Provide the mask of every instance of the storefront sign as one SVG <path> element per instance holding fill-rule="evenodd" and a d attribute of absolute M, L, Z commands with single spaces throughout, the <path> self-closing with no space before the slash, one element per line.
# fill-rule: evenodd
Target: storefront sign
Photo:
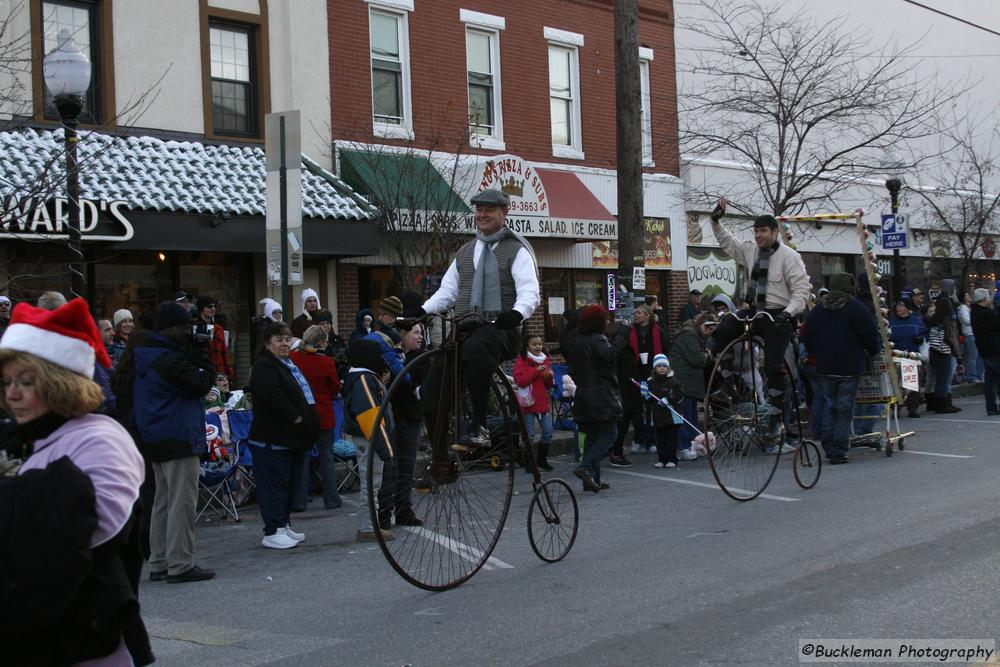
<path fill-rule="evenodd" d="M 606 293 L 607 309 L 610 311 L 615 311 L 617 307 L 617 298 L 616 277 L 614 273 L 608 273 L 606 277 Z"/>
<path fill-rule="evenodd" d="M 617 235 L 616 223 L 593 221 L 567 220 L 544 217 L 528 217 L 511 213 L 506 218 L 506 227 L 524 236 L 554 238 L 593 239 L 615 239 Z M 394 230 L 421 232 L 432 230 L 454 229 L 454 233 L 465 234 L 474 234 L 476 230 L 473 216 L 468 214 L 458 214 L 416 211 L 401 211 L 394 225 Z"/>
<path fill-rule="evenodd" d="M 31 197 L 20 201 L 12 197 L 4 201 L 0 214 L 0 238 L 37 239 L 68 239 L 69 204 L 66 198 L 54 198 L 44 202 Z M 129 206 L 126 200 L 95 200 L 80 198 L 79 226 L 83 241 L 128 241 L 134 236 L 134 229 L 125 214 Z"/>
<path fill-rule="evenodd" d="M 499 189 L 510 197 L 509 216 L 549 216 L 549 208 L 547 196 L 541 179 L 532 167 L 518 156 L 504 155 L 488 160 L 483 169 L 479 185 L 479 191 L 491 188 Z"/>
<path fill-rule="evenodd" d="M 650 269 L 667 269 L 672 268 L 672 251 L 670 233 L 670 218 L 644 218 L 644 229 L 643 248 L 645 268 Z M 611 223 L 609 231 L 615 240 L 594 242 L 592 246 L 592 260 L 594 268 L 614 268 L 618 266 L 617 238 L 617 230 L 615 225 Z"/>
<path fill-rule="evenodd" d="M 644 218 L 644 255 L 646 268 L 659 269 L 672 269 L 672 253 L 669 218 L 648 218 Z"/>
<path fill-rule="evenodd" d="M 710 298 L 717 294 L 722 293 L 730 297 L 734 297 L 737 291 L 738 271 L 737 263 L 722 252 L 718 250 L 705 249 L 699 250 L 689 248 L 687 253 L 689 290 L 699 289 L 705 298 Z"/>

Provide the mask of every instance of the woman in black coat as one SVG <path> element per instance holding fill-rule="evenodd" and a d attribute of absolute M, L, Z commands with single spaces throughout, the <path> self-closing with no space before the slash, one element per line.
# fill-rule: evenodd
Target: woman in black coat
<path fill-rule="evenodd" d="M 600 461 L 613 443 L 617 434 L 617 423 L 623 416 L 622 403 L 617 374 L 616 359 L 626 340 L 618 335 L 611 343 L 605 335 L 608 324 L 608 314 L 602 305 L 594 304 L 583 308 L 568 354 L 569 370 L 577 385 L 573 406 L 574 417 L 580 428 L 586 435 L 581 465 L 573 473 L 582 480 L 584 490 L 597 492 L 610 486 L 601 482 Z"/>
<path fill-rule="evenodd" d="M 252 368 L 249 386 L 254 406 L 254 414 L 249 434 L 259 506 L 264 524 L 262 547 L 284 549 L 292 548 L 305 539 L 304 534 L 293 531 L 290 526 L 291 494 L 293 471 L 302 471 L 301 458 L 308 455 L 318 437 L 319 422 L 312 393 L 305 378 L 289 357 L 291 346 L 291 330 L 285 323 L 274 323 L 264 330 L 264 346 Z"/>

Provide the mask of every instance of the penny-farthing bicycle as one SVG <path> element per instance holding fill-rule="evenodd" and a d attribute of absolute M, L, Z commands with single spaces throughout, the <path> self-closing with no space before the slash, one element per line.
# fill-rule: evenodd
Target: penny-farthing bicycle
<path fill-rule="evenodd" d="M 458 586 L 484 567 L 491 568 L 490 558 L 506 522 L 513 491 L 514 473 L 520 459 L 533 477 L 533 493 L 527 517 L 528 540 L 537 556 L 547 562 L 558 562 L 569 552 L 575 540 L 579 522 L 578 505 L 571 487 L 561 479 L 542 480 L 512 384 L 499 368 L 491 375 L 488 421 L 491 442 L 485 447 L 469 447 L 460 443 L 469 415 L 469 401 L 460 370 L 459 350 L 465 328 L 483 324 L 478 314 L 455 317 L 438 316 L 449 330 L 441 347 L 424 353 L 411 361 L 391 384 L 374 423 L 372 433 L 388 428 L 388 410 L 400 393 L 417 391 L 425 419 L 421 436 L 421 450 L 414 471 L 414 487 L 410 496 L 413 512 L 422 525 L 394 527 L 394 539 L 387 541 L 376 529 L 377 542 L 392 567 L 408 582 L 425 590 L 442 591 Z M 374 525 L 378 526 L 378 490 L 382 480 L 374 478 L 374 448 L 369 448 L 368 505 Z M 385 469 L 399 462 L 392 450 Z"/>
<path fill-rule="evenodd" d="M 764 371 L 764 343 L 753 331 L 753 322 L 760 317 L 774 321 L 770 314 L 762 311 L 750 318 L 741 318 L 731 312 L 724 317 L 734 317 L 743 324 L 743 333 L 727 345 L 718 356 L 711 373 L 705 403 L 705 431 L 713 433 L 715 438 L 714 446 L 709 445 L 708 459 L 715 479 L 724 493 L 735 500 L 746 501 L 758 497 L 771 481 L 780 460 L 784 428 L 775 438 L 771 421 L 782 418 L 768 401 L 767 375 Z M 788 361 L 783 362 L 786 381 L 785 412 L 790 412 L 798 442 L 793 460 L 793 473 L 796 481 L 804 490 L 815 486 L 821 473 L 822 459 L 818 446 L 810 440 L 804 440 L 802 425 L 799 416 L 799 396 Z"/>

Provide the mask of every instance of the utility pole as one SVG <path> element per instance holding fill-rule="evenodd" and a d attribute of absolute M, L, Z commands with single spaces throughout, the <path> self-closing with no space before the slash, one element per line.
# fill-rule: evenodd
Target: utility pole
<path fill-rule="evenodd" d="M 641 92 L 638 36 L 638 0 L 614 0 L 616 116 L 617 186 L 618 220 L 618 274 L 632 292 L 634 307 L 643 301 L 645 286 L 642 160 Z M 641 277 L 638 289 L 632 280 L 637 272 Z"/>

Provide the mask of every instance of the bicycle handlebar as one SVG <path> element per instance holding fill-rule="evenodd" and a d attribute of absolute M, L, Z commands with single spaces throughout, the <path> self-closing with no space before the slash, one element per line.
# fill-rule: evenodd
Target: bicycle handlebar
<path fill-rule="evenodd" d="M 759 317 L 764 316 L 772 321 L 772 323 L 775 323 L 775 318 L 769 313 L 763 310 L 758 312 L 751 317 L 748 318 L 744 317 L 739 317 L 736 313 L 730 312 L 726 313 L 723 317 L 730 316 L 742 323 L 748 323 L 753 321 Z"/>

